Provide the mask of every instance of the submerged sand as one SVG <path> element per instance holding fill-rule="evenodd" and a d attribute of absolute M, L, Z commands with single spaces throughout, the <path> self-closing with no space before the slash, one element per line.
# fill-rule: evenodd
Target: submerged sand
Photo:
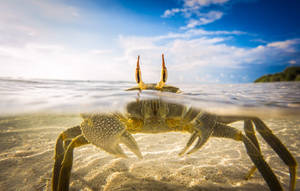
<path fill-rule="evenodd" d="M 244 147 L 241 143 L 226 139 L 211 138 L 207 144 L 199 151 L 189 156 L 179 157 L 178 154 L 189 138 L 189 134 L 173 133 L 152 135 L 146 134 L 138 134 L 134 136 L 145 159 L 140 160 L 125 148 L 128 158 L 124 159 L 115 158 L 91 145 L 84 146 L 75 150 L 74 155 L 74 162 L 71 179 L 70 190 L 99 190 L 128 191 L 135 190 L 156 191 L 160 190 L 181 191 L 212 190 L 268 190 L 268 186 L 257 171 L 250 180 L 244 180 L 244 176 L 253 165 L 247 154 Z M 81 118 L 77 115 L 66 115 L 40 114 L 38 115 L 28 115 L 0 118 L 0 190 L 50 190 L 54 147 L 56 139 L 60 132 L 67 128 L 80 124 Z M 300 164 L 300 120 L 282 119 L 269 119 L 264 121 L 289 149 Z M 288 189 L 289 179 L 288 169 L 272 149 L 263 142 L 260 136 L 258 136 L 264 156 L 278 177 L 285 190 Z M 242 129 L 244 123 L 236 122 L 232 126 Z M 300 190 L 299 166 L 296 190 Z"/>

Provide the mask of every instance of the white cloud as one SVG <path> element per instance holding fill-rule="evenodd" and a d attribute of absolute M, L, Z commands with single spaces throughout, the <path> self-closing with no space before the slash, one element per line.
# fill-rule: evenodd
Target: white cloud
<path fill-rule="evenodd" d="M 28 0 L 25 2 L 21 2 L 18 0 L 11 0 L 9 1 L 1 1 L 0 5 L 1 4 L 0 8 L 2 13 L 0 18 L 3 18 L 4 13 L 8 17 L 16 19 L 23 19 L 25 20 L 31 17 L 33 17 L 37 16 L 46 18 L 51 20 L 55 20 L 61 22 L 66 22 L 74 20 L 79 16 L 80 16 L 79 9 L 73 6 L 67 5 L 62 2 L 64 1 L 52 0 L 46 0 L 40 1 L 32 0 Z M 18 17 L 22 15 L 23 17 L 21 18 Z"/>
<path fill-rule="evenodd" d="M 166 64 L 169 71 L 169 83 L 188 82 L 216 82 L 229 75 L 224 73 L 215 76 L 211 74 L 214 70 L 222 68 L 224 71 L 242 67 L 246 64 L 261 64 L 278 62 L 286 58 L 286 62 L 300 59 L 291 57 L 291 54 L 299 53 L 299 39 L 292 39 L 284 41 L 274 42 L 252 48 L 244 48 L 233 46 L 227 44 L 228 37 L 225 35 L 239 35 L 245 33 L 238 31 L 206 31 L 202 29 L 192 29 L 179 33 L 170 33 L 165 35 L 149 37 L 139 36 L 119 36 L 118 40 L 119 44 L 119 52 L 108 49 L 91 49 L 84 51 L 80 51 L 66 45 L 55 43 L 27 43 L 22 46 L 11 46 L 3 44 L 0 45 L 0 51 L 1 67 L 0 76 L 21 76 L 29 78 L 43 78 L 105 80 L 129 80 L 134 81 L 134 74 L 137 55 L 141 56 L 142 77 L 145 82 L 154 82 L 159 81 L 160 77 L 161 61 L 161 53 L 165 53 Z M 292 48 L 295 52 L 289 52 Z"/>
<path fill-rule="evenodd" d="M 176 39 L 183 38 L 192 38 L 204 36 L 210 36 L 227 35 L 242 35 L 247 34 L 246 32 L 234 30 L 235 31 L 208 31 L 201 29 L 190 29 L 180 33 L 168 33 L 167 35 L 163 35 L 155 37 L 152 37 L 151 39 L 156 41 L 160 40 L 173 39 L 178 38 Z"/>
<path fill-rule="evenodd" d="M 274 42 L 267 44 L 267 46 L 273 48 L 282 49 L 289 52 L 294 52 L 296 51 L 294 47 L 294 45 L 298 44 L 300 43 L 300 39 L 295 39 L 291 40 L 287 40 L 285 41 Z"/>
<path fill-rule="evenodd" d="M 80 37 L 85 35 L 83 29 L 79 34 L 71 28 L 74 23 L 81 23 L 81 9 L 65 4 L 65 1 L 49 0 L 38 1 L 34 0 L 29 0 L 25 2 L 21 2 L 17 0 L 11 0 L 9 1 L 0 1 L 0 76 L 22 76 L 28 78 L 45 78 L 68 79 L 103 79 L 112 80 L 114 79 L 110 72 L 113 71 L 118 74 L 119 79 L 124 79 L 117 66 L 110 62 L 112 51 L 95 45 L 89 48 L 72 45 L 81 41 Z M 67 37 L 73 42 L 66 42 Z"/>
<path fill-rule="evenodd" d="M 212 4 L 223 4 L 229 1 L 230 0 L 185 0 L 184 3 L 184 5 L 188 7 L 203 6 L 208 6 Z"/>
<path fill-rule="evenodd" d="M 293 65 L 297 63 L 296 60 L 291 60 L 290 59 L 289 64 L 292 64 Z"/>
<path fill-rule="evenodd" d="M 185 11 L 183 10 L 185 9 L 174 8 L 170 10 L 169 9 L 165 11 L 163 15 L 162 16 L 163 18 L 167 18 L 173 16 L 177 13 Z"/>
<path fill-rule="evenodd" d="M 208 31 L 201 29 L 195 29 L 195 27 L 222 17 L 223 12 L 213 11 L 204 14 L 194 9 L 193 13 L 197 16 L 193 25 L 178 33 L 169 33 L 162 35 L 146 37 L 142 36 L 120 36 L 116 40 L 118 44 L 105 44 L 105 46 L 95 46 L 99 41 L 95 42 L 90 33 L 84 34 L 84 30 L 79 30 L 84 37 L 92 42 L 88 48 L 52 39 L 52 32 L 56 32 L 65 38 L 72 36 L 73 29 L 62 34 L 58 26 L 65 26 L 64 23 L 71 24 L 81 17 L 80 10 L 55 2 L 51 5 L 49 1 L 38 2 L 33 0 L 28 1 L 26 11 L 18 7 L 16 11 L 12 11 L 11 6 L 8 2 L 17 3 L 13 1 L 0 2 L 0 25 L 0 68 L 0 76 L 21 76 L 29 78 L 83 79 L 112 80 L 129 80 L 134 81 L 134 74 L 137 55 L 141 55 L 141 66 L 143 79 L 148 82 L 155 82 L 160 79 L 161 59 L 161 53 L 165 53 L 165 57 L 169 73 L 169 81 L 173 82 L 192 81 L 196 80 L 216 82 L 229 74 L 212 75 L 210 70 L 218 68 L 232 69 L 241 67 L 245 64 L 263 64 L 275 61 L 281 61 L 285 59 L 291 63 L 291 59 L 298 62 L 299 56 L 294 58 L 289 55 L 299 55 L 300 39 L 293 39 L 261 45 L 254 48 L 244 48 L 228 45 L 227 40 L 234 35 L 242 35 L 247 33 L 240 31 Z M 46 18 L 59 23 L 53 29 L 39 20 L 39 16 Z M 198 5 L 221 4 L 227 1 L 199 1 Z M 35 10 L 39 8 L 38 18 L 34 20 L 35 15 L 29 14 L 28 10 Z M 173 12 L 193 11 L 191 7 L 186 7 L 178 10 L 174 9 Z M 76 37 L 74 41 L 78 42 L 80 38 Z"/>
<path fill-rule="evenodd" d="M 254 39 L 250 41 L 255 42 L 266 44 L 268 42 L 262 39 Z"/>
<path fill-rule="evenodd" d="M 244 48 L 228 45 L 226 41 L 227 37 L 220 37 L 210 36 L 210 34 L 219 34 L 234 33 L 239 34 L 239 32 L 213 31 L 207 31 L 194 29 L 183 33 L 172 33 L 164 36 L 144 37 L 133 36 L 129 37 L 123 36 L 119 39 L 120 44 L 123 49 L 123 61 L 127 63 L 132 63 L 131 67 L 134 67 L 137 55 L 141 55 L 141 64 L 143 78 L 148 79 L 145 81 L 156 81 L 159 79 L 161 59 L 161 53 L 165 53 L 166 62 L 169 70 L 169 80 L 175 82 L 180 79 L 182 80 L 193 81 L 192 76 L 197 76 L 204 73 L 208 74 L 212 72 L 211 70 L 222 68 L 226 70 L 241 68 L 250 64 L 256 64 L 285 63 L 290 60 L 291 57 L 296 56 L 288 50 L 294 49 L 296 52 L 300 53 L 298 46 L 300 45 L 299 39 L 293 39 L 277 42 L 272 42 L 268 44 L 259 46 L 252 48 Z M 205 78 L 211 82 L 216 82 L 216 78 L 221 76 L 219 75 L 214 78 Z M 198 77 L 197 80 L 203 81 L 204 77 Z M 203 34 L 198 36 L 194 34 Z"/>
<path fill-rule="evenodd" d="M 101 55 L 102 54 L 109 54 L 113 52 L 112 50 L 108 49 L 94 49 L 89 51 L 91 52 L 89 53 Z"/>
<path fill-rule="evenodd" d="M 61 28 L 56 27 L 58 24 L 62 26 L 76 22 L 80 21 L 80 10 L 72 6 L 66 5 L 61 1 L 53 0 L 54 1 L 48 0 L 39 1 L 33 0 L 22 1 L 14 0 L 10 0 L 8 1 L 0 1 L 0 44 L 4 45 L 2 44 L 13 46 L 22 46 L 30 42 L 40 42 L 45 39 L 51 37 L 53 38 L 58 32 Z"/>
<path fill-rule="evenodd" d="M 207 24 L 211 23 L 223 17 L 223 12 L 215 10 L 209 11 L 210 12 L 205 12 L 201 11 L 203 7 L 206 7 L 212 5 L 221 5 L 229 1 L 230 0 L 184 0 L 183 7 L 181 8 L 174 8 L 166 10 L 162 16 L 164 18 L 172 17 L 173 16 L 178 13 L 182 13 L 184 17 L 188 18 L 188 22 L 186 26 L 181 27 L 181 29 L 188 29 Z"/>
<path fill-rule="evenodd" d="M 197 26 L 208 24 L 220 19 L 223 15 L 223 13 L 219 11 L 210 11 L 210 12 L 203 14 L 200 13 L 198 14 L 199 18 L 197 19 L 191 19 L 189 20 L 187 25 L 183 27 L 180 28 L 182 29 L 186 29 L 195 28 Z"/>
<path fill-rule="evenodd" d="M 84 52 L 58 44 L 38 44 L 28 44 L 24 47 L 11 47 L 0 45 L 0 51 L 1 67 L 0 76 L 15 76 L 29 78 L 39 78 L 62 79 L 74 79 L 97 80 L 129 80 L 130 78 L 127 72 L 129 68 L 124 65 L 118 65 L 118 63 L 112 61 L 114 57 L 111 51 L 107 50 L 89 50 Z"/>

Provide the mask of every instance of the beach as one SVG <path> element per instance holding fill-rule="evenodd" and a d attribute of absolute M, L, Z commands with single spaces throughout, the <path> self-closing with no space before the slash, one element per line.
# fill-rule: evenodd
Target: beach
<path fill-rule="evenodd" d="M 137 142 L 143 155 L 143 159 L 139 159 L 125 147 L 121 145 L 129 158 L 116 158 L 104 152 L 100 149 L 92 145 L 83 146 L 75 149 L 73 166 L 70 185 L 70 190 L 116 190 L 120 191 L 139 190 L 151 191 L 166 190 L 175 191 L 184 190 L 188 191 L 207 190 L 269 190 L 266 183 L 258 171 L 248 181 L 243 178 L 253 164 L 248 156 L 242 143 L 227 139 L 211 138 L 200 150 L 193 154 L 181 157 L 177 155 L 185 145 L 190 135 L 173 132 L 161 134 L 137 134 L 133 135 Z M 56 114 L 39 113 L 11 116 L 1 116 L 0 121 L 0 152 L 0 190 L 51 190 L 51 177 L 54 160 L 54 147 L 57 136 L 65 129 L 80 124 L 82 119 L 76 114 Z M 294 119 L 266 119 L 266 123 L 287 147 L 300 164 L 300 120 Z M 257 133 L 264 157 L 276 174 L 284 189 L 288 190 L 289 178 L 288 168 L 270 147 L 263 140 Z M 236 122 L 231 125 L 242 130 L 243 122 Z M 296 190 L 300 190 L 300 181 L 298 172 Z"/>

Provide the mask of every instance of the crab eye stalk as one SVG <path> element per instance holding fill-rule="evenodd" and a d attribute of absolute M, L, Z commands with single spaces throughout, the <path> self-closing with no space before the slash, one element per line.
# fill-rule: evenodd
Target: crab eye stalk
<path fill-rule="evenodd" d="M 167 67 L 166 69 L 164 58 L 164 54 L 162 54 L 162 67 L 161 78 L 161 82 L 162 80 L 165 84 L 167 79 L 168 76 L 167 71 Z"/>
<path fill-rule="evenodd" d="M 140 68 L 139 61 L 140 56 L 138 56 L 137 61 L 136 73 L 135 74 L 136 82 L 138 83 L 139 87 L 141 90 L 144 89 L 145 89 L 145 85 L 142 80 L 141 76 L 141 72 Z"/>
<path fill-rule="evenodd" d="M 161 79 L 159 83 L 158 83 L 156 87 L 159 89 L 163 88 L 163 87 L 165 84 L 166 83 L 168 74 L 167 73 L 167 67 L 166 69 L 164 58 L 164 54 L 162 54 L 162 64 Z"/>

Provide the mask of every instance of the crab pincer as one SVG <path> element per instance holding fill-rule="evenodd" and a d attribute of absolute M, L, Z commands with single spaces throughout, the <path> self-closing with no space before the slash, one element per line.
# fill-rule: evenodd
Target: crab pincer
<path fill-rule="evenodd" d="M 101 115 L 97 114 L 85 115 L 83 114 L 82 116 L 84 119 L 83 123 L 81 124 L 82 132 L 85 138 L 89 140 L 89 142 L 109 153 L 114 155 L 118 157 L 122 157 L 126 158 L 127 156 L 123 151 L 119 144 L 122 143 L 128 147 L 138 158 L 142 158 L 142 155 L 135 140 L 131 134 L 127 132 L 125 125 L 121 122 L 117 116 L 112 114 L 105 114 Z"/>

